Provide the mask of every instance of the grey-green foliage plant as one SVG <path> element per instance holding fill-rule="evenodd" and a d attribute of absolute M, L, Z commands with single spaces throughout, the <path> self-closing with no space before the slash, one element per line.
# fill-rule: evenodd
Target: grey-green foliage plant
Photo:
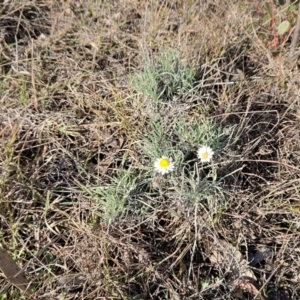
<path fill-rule="evenodd" d="M 147 156 L 151 158 L 155 158 L 162 157 L 160 156 L 167 154 L 165 153 L 171 150 L 171 146 L 168 142 L 166 136 L 166 127 L 161 118 L 156 118 L 158 119 L 151 120 L 149 123 L 147 132 L 141 139 L 140 147 Z"/>
<path fill-rule="evenodd" d="M 195 73 L 194 69 L 181 66 L 178 53 L 174 50 L 169 50 L 158 56 L 156 63 L 151 62 L 146 64 L 142 71 L 133 78 L 132 83 L 133 88 L 139 93 L 147 97 L 153 101 L 168 100 L 172 100 L 174 96 L 184 95 L 192 89 L 194 81 Z"/>
<path fill-rule="evenodd" d="M 223 136 L 223 131 L 221 126 L 218 126 L 211 121 L 204 118 L 200 120 L 193 121 L 188 123 L 181 119 L 176 120 L 173 127 L 176 134 L 183 145 L 183 148 L 194 149 L 198 147 L 206 145 L 212 148 L 214 151 L 218 149 L 222 146 Z"/>
<path fill-rule="evenodd" d="M 118 176 L 114 179 L 113 183 L 103 188 L 98 190 L 100 197 L 98 201 L 99 209 L 103 210 L 104 216 L 110 218 L 115 216 L 123 211 L 126 204 L 129 200 L 132 193 L 136 187 L 136 177 L 131 171 L 131 169 L 125 170 L 120 169 L 118 172 Z"/>
<path fill-rule="evenodd" d="M 156 136 L 161 136 L 165 135 L 162 139 L 167 141 L 164 145 L 168 147 L 161 148 L 168 154 L 173 157 L 179 168 L 176 175 L 169 178 L 170 186 L 173 186 L 174 191 L 170 193 L 170 198 L 178 198 L 179 194 L 182 200 L 202 204 L 204 201 L 209 209 L 218 204 L 212 200 L 218 198 L 223 199 L 223 193 L 217 181 L 217 166 L 212 162 L 211 166 L 203 173 L 199 171 L 204 166 L 196 159 L 196 152 L 199 147 L 206 145 L 212 148 L 215 154 L 224 147 L 228 141 L 226 136 L 224 135 L 222 127 L 217 125 L 212 121 L 203 117 L 200 119 L 187 122 L 185 118 L 174 119 L 172 125 L 167 127 L 160 124 L 159 131 L 151 131 L 160 133 Z M 151 150 L 150 155 L 155 153 L 158 143 L 149 134 L 147 137 L 148 142 L 147 145 Z M 191 164 L 190 156 L 194 162 Z M 216 193 L 219 196 L 215 197 Z"/>
<path fill-rule="evenodd" d="M 206 144 L 210 146 L 215 150 L 223 143 L 221 142 L 222 134 L 221 129 L 217 127 L 211 122 L 204 118 L 194 122 L 186 123 L 185 119 L 174 119 L 171 124 L 166 124 L 163 118 L 158 118 L 149 122 L 148 133 L 141 137 L 139 144 L 139 148 L 146 159 L 138 165 L 134 164 L 127 169 L 120 167 L 116 176 L 111 183 L 104 186 L 92 186 L 90 187 L 81 185 L 80 188 L 84 195 L 92 200 L 95 204 L 94 208 L 95 214 L 105 221 L 113 219 L 121 214 L 126 213 L 127 208 L 133 207 L 135 203 L 139 203 L 140 212 L 147 208 L 147 204 L 143 205 L 146 191 L 143 187 L 147 185 L 153 178 L 153 162 L 164 155 L 172 158 L 175 162 L 177 166 L 183 166 L 184 157 L 187 152 L 192 151 L 196 151 L 196 147 Z M 182 187 L 184 191 L 184 199 L 194 202 L 208 201 L 213 193 L 211 191 L 216 191 L 214 184 L 198 176 L 198 171 L 194 170 L 188 177 L 181 175 L 182 168 L 179 168 L 179 173 L 174 172 L 173 176 L 169 177 L 169 182 L 168 186 L 174 186 L 168 192 L 173 193 L 170 198 L 175 198 L 179 195 L 174 187 Z M 202 182 L 207 181 L 205 184 Z"/>
<path fill-rule="evenodd" d="M 181 162 L 183 157 L 183 153 L 180 148 L 178 143 L 174 140 L 176 138 L 173 131 L 170 127 L 165 124 L 162 118 L 158 118 L 149 122 L 148 130 L 147 134 L 142 137 L 139 146 L 143 153 L 145 155 L 153 162 L 154 160 L 163 156 L 167 156 L 172 158 L 177 164 Z"/>
<path fill-rule="evenodd" d="M 213 122 L 204 118 L 194 121 L 188 122 L 183 118 L 178 118 L 173 120 L 172 125 L 167 126 L 160 117 L 149 122 L 147 133 L 142 139 L 142 143 L 141 147 L 144 153 L 151 158 L 160 157 L 164 155 L 180 151 L 182 152 L 194 149 L 204 145 L 210 146 L 212 149 L 216 150 L 220 148 L 224 142 L 224 134 L 221 126 L 218 126 Z"/>
<path fill-rule="evenodd" d="M 110 184 L 103 186 L 92 186 L 88 187 L 81 184 L 78 184 L 81 190 L 85 196 L 89 198 L 94 202 L 95 206 L 95 212 L 98 216 L 104 220 L 110 220 L 116 217 L 120 213 L 122 213 L 124 209 L 127 202 L 129 201 L 132 194 L 136 187 L 136 183 L 137 177 L 134 172 L 130 169 L 126 170 L 124 169 L 120 169 L 117 175 Z"/>
<path fill-rule="evenodd" d="M 184 117 L 174 119 L 171 124 L 165 124 L 162 118 L 158 118 L 149 122 L 147 133 L 141 139 L 139 143 L 139 147 L 144 155 L 146 155 L 150 160 L 148 170 L 153 166 L 151 164 L 158 158 L 165 156 L 172 158 L 177 166 L 181 166 L 185 159 L 193 153 L 192 157 L 196 157 L 196 152 L 199 147 L 206 145 L 212 148 L 215 152 L 225 146 L 226 140 L 221 126 L 218 126 L 213 122 L 204 118 L 195 121 L 187 122 Z"/>

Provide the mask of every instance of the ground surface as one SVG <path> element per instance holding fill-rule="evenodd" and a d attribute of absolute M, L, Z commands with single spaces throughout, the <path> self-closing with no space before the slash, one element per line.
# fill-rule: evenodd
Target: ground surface
<path fill-rule="evenodd" d="M 300 299 L 300 149 L 299 136 L 300 132 L 299 67 L 297 61 L 287 60 L 293 30 L 278 37 L 277 26 L 282 20 L 289 20 L 295 26 L 297 9 L 288 2 L 284 5 L 266 5 L 261 1 L 218 0 L 160 1 L 71 1 L 4 1 L 0 7 L 0 146 L 0 236 L 1 246 L 0 299 Z M 174 171 L 163 176 L 153 170 L 154 161 L 163 155 L 172 158 L 175 165 Z M 197 148 L 206 144 L 214 150 L 213 161 L 203 164 L 197 157 Z"/>

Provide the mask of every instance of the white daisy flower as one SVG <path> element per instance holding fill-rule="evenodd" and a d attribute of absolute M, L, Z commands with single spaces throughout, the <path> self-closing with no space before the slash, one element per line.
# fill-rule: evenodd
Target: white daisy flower
<path fill-rule="evenodd" d="M 199 148 L 197 152 L 198 157 L 201 161 L 202 162 L 210 162 L 212 158 L 214 153 L 212 149 L 208 146 L 203 146 Z"/>
<path fill-rule="evenodd" d="M 165 157 L 167 156 L 163 156 L 160 158 L 156 159 L 156 160 L 154 163 L 154 167 L 155 171 L 162 174 L 163 175 L 173 171 L 175 167 L 175 165 L 171 158 Z"/>

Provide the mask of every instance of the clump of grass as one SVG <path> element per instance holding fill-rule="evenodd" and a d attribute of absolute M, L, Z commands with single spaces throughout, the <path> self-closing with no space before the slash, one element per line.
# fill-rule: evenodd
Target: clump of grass
<path fill-rule="evenodd" d="M 167 154 L 180 164 L 193 153 L 192 157 L 195 155 L 197 148 L 204 145 L 208 145 L 215 150 L 220 150 L 224 145 L 226 141 L 221 127 L 202 117 L 202 121 L 188 121 L 185 117 L 172 120 L 172 124 L 166 124 L 164 120 L 158 117 L 157 119 L 149 122 L 149 126 L 147 128 L 147 132 L 141 138 L 139 144 L 143 154 L 148 156 L 152 160 L 163 155 Z"/>
<path fill-rule="evenodd" d="M 150 206 L 158 201 L 161 193 L 155 193 L 156 188 L 152 186 L 153 180 L 157 175 L 154 164 L 159 158 L 166 157 L 172 159 L 172 173 L 163 179 L 165 191 L 171 201 L 183 200 L 190 203 L 200 202 L 204 199 L 211 199 L 210 193 L 220 192 L 219 188 L 214 187 L 217 183 L 217 168 L 214 162 L 203 164 L 197 157 L 197 149 L 202 146 L 210 146 L 215 153 L 215 160 L 225 143 L 222 128 L 204 116 L 192 122 L 184 113 L 177 117 L 173 117 L 166 107 L 155 114 L 155 117 L 148 121 L 144 131 L 140 135 L 139 140 L 134 142 L 136 151 L 140 154 L 138 160 L 132 160 L 129 167 L 124 168 L 125 164 L 121 165 L 111 183 L 105 186 L 93 186 L 89 187 L 81 185 L 80 189 L 95 203 L 95 212 L 102 220 L 112 220 L 128 211 L 133 212 L 132 208 L 138 201 L 140 211 L 146 212 L 144 198 L 149 199 Z M 157 58 L 158 64 L 148 64 L 143 71 L 135 76 L 132 81 L 133 85 L 139 92 L 148 97 L 149 104 L 155 106 L 159 100 L 168 99 L 168 95 L 185 94 L 191 90 L 194 74 L 193 69 L 181 68 L 178 56 L 174 50 L 170 50 Z M 159 90 L 160 81 L 163 82 L 164 90 Z M 203 186 L 207 186 L 204 191 Z M 177 187 L 182 187 L 179 191 Z"/>
<path fill-rule="evenodd" d="M 166 156 L 171 158 L 175 166 L 175 170 L 163 180 L 164 182 L 162 186 L 168 196 L 175 204 L 178 199 L 185 201 L 185 204 L 211 200 L 214 193 L 221 192 L 217 182 L 217 169 L 215 161 L 221 148 L 224 146 L 225 140 L 223 135 L 222 128 L 204 117 L 200 120 L 190 121 L 186 118 L 175 118 L 170 122 L 158 114 L 156 119 L 151 121 L 136 143 L 136 150 L 140 155 L 137 161 L 132 160 L 130 164 L 123 163 L 117 171 L 117 175 L 111 180 L 111 183 L 104 186 L 88 186 L 80 184 L 78 185 L 83 194 L 91 200 L 94 204 L 94 215 L 103 220 L 113 220 L 118 216 L 132 212 L 134 207 L 138 202 L 140 212 L 147 212 L 150 207 L 159 200 L 160 194 L 155 192 L 156 188 L 150 185 L 154 178 L 158 175 L 155 171 L 154 164 L 157 159 Z M 197 157 L 197 149 L 204 145 L 208 145 L 214 150 L 215 156 L 212 162 L 203 164 Z M 143 200 L 148 198 L 148 204 Z"/>
<path fill-rule="evenodd" d="M 135 190 L 137 177 L 135 175 L 131 170 L 132 169 L 127 170 L 120 168 L 117 173 L 116 177 L 112 179 L 112 181 L 110 184 L 101 186 L 88 186 L 78 183 L 78 186 L 83 196 L 89 199 L 93 204 L 93 210 L 94 218 L 99 219 L 99 218 L 103 221 L 109 221 L 113 220 L 116 216 L 124 211 L 125 205 L 131 200 L 129 200 L 132 193 Z"/>
<path fill-rule="evenodd" d="M 214 194 L 218 193 L 223 200 L 223 190 L 219 187 L 216 160 L 219 152 L 225 144 L 226 140 L 223 135 L 222 128 L 204 118 L 200 121 L 189 122 L 184 118 L 174 120 L 172 126 L 167 126 L 162 121 L 157 120 L 150 123 L 148 130 L 149 133 L 142 138 L 141 149 L 144 155 L 148 157 L 150 164 L 159 157 L 166 155 L 172 158 L 176 165 L 176 169 L 173 173 L 169 175 L 168 184 L 166 184 L 168 196 L 176 202 L 180 199 L 187 204 L 190 203 L 200 203 L 204 200 L 209 202 L 216 198 Z M 208 145 L 214 150 L 215 154 L 212 162 L 203 164 L 198 158 L 196 153 L 198 148 L 204 145 Z"/>
<path fill-rule="evenodd" d="M 194 81 L 195 73 L 195 69 L 185 67 L 180 64 L 178 53 L 174 49 L 170 49 L 157 57 L 157 63 L 147 62 L 141 72 L 135 75 L 132 81 L 132 87 L 136 90 L 138 94 L 142 94 L 150 100 L 155 102 L 162 101 L 174 100 L 175 97 L 179 97 L 184 95 L 192 89 Z"/>

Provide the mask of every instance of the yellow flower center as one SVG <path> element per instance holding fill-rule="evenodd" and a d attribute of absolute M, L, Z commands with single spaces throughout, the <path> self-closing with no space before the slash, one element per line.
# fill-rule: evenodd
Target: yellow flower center
<path fill-rule="evenodd" d="M 164 169 L 168 168 L 168 167 L 170 164 L 169 160 L 167 159 L 161 159 L 159 162 L 159 166 Z"/>
<path fill-rule="evenodd" d="M 202 153 L 202 158 L 203 160 L 207 160 L 209 155 L 207 151 Z"/>

